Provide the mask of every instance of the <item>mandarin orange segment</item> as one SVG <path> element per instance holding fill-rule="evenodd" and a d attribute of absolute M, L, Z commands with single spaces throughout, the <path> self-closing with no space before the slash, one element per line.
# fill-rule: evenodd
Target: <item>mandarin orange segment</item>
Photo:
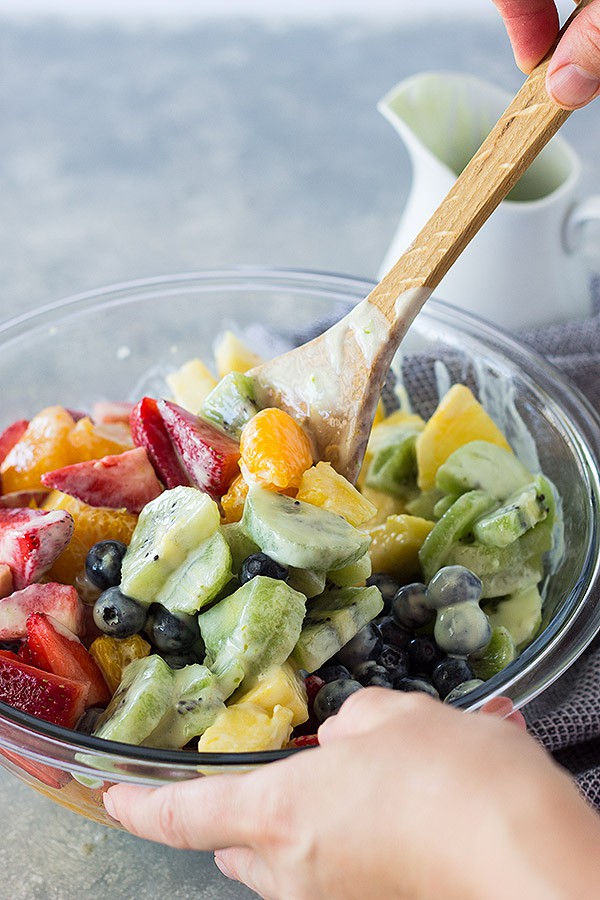
<path fill-rule="evenodd" d="M 116 455 L 131 449 L 134 447 L 130 429 L 126 423 L 122 422 L 99 424 L 94 424 L 90 418 L 86 416 L 79 420 L 69 435 L 69 439 L 77 462 L 87 461 L 101 458 L 110 455 Z"/>
<path fill-rule="evenodd" d="M 223 524 L 230 524 L 241 520 L 248 491 L 248 484 L 241 474 L 235 478 L 227 492 L 221 499 L 221 505 L 223 513 L 222 520 Z"/>
<path fill-rule="evenodd" d="M 125 669 L 129 664 L 137 659 L 144 658 L 150 655 L 151 645 L 138 634 L 121 639 L 106 635 L 96 638 L 90 646 L 89 651 L 96 661 L 110 690 L 113 694 L 119 686 Z"/>
<path fill-rule="evenodd" d="M 240 468 L 247 482 L 256 483 L 269 490 L 282 491 L 299 486 L 303 474 L 312 464 L 312 454 L 309 439 L 298 423 L 287 413 L 277 408 L 268 408 L 260 411 L 245 425 L 242 431 L 240 445 L 241 456 Z"/>
<path fill-rule="evenodd" d="M 75 426 L 75 421 L 68 411 L 60 406 L 52 406 L 44 409 L 32 418 L 24 433 L 11 449 L 5 458 L 0 469 L 3 493 L 42 488 L 41 475 L 54 469 L 61 468 L 76 461 L 69 437 Z"/>
<path fill-rule="evenodd" d="M 56 560 L 46 576 L 48 580 L 75 585 L 85 566 L 85 558 L 90 548 L 99 540 L 112 539 L 129 544 L 138 517 L 122 509 L 112 509 L 105 507 L 92 507 L 69 495 L 53 490 L 42 504 L 42 509 L 63 509 L 71 512 L 75 523 L 73 535 L 69 544 Z"/>

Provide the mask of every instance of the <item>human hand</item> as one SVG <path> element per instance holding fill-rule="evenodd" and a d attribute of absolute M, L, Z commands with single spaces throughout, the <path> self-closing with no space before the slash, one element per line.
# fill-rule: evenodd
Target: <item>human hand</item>
<path fill-rule="evenodd" d="M 530 900 L 590 896 L 589 885 L 600 883 L 600 824 L 566 776 L 524 731 L 495 715 L 465 714 L 425 696 L 369 687 L 350 696 L 339 713 L 325 722 L 318 733 L 322 745 L 244 775 L 218 775 L 153 789 L 116 784 L 106 794 L 106 809 L 134 834 L 181 848 L 218 851 L 214 859 L 221 870 L 271 900 L 362 900 L 366 897 L 450 900 L 469 897 L 526 897 Z"/>
<path fill-rule="evenodd" d="M 561 39 L 549 65 L 546 82 L 548 93 L 557 104 L 568 109 L 576 109 L 585 105 L 600 94 L 600 0 L 595 0 L 578 14 Z M 549 50 L 558 35 L 559 25 L 558 13 L 554 0 L 493 0 L 503 19 L 511 42 L 517 63 L 524 72 L 530 72 Z"/>

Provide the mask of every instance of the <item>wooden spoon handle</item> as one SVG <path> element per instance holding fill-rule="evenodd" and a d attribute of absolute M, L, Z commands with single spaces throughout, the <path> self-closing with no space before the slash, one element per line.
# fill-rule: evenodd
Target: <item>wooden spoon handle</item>
<path fill-rule="evenodd" d="M 553 52 L 564 31 L 583 8 L 594 0 L 582 0 L 565 24 L 554 46 L 527 78 L 522 87 L 437 209 L 410 246 L 368 297 L 369 302 L 376 305 L 394 325 L 400 324 L 402 332 L 406 329 L 423 304 L 483 224 L 512 188 L 530 164 L 572 112 L 557 106 L 548 96 L 545 86 L 546 72 Z M 398 302 L 404 294 L 407 302 Z"/>

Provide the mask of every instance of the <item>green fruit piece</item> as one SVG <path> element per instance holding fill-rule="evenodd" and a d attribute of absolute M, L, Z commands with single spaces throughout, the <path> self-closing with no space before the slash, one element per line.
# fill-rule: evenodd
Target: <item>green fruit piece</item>
<path fill-rule="evenodd" d="M 299 667 L 309 672 L 314 672 L 351 639 L 367 624 L 379 614 L 383 608 L 383 601 L 380 591 L 374 586 L 367 587 L 348 587 L 337 590 L 327 591 L 309 604 L 302 631 L 291 657 Z"/>
<path fill-rule="evenodd" d="M 431 521 L 439 517 L 435 515 L 435 509 L 437 505 L 443 498 L 442 493 L 436 489 L 419 493 L 415 497 L 406 503 L 406 512 L 412 516 L 426 519 Z"/>
<path fill-rule="evenodd" d="M 497 626 L 492 629 L 491 639 L 482 652 L 475 657 L 470 657 L 470 661 L 477 677 L 483 680 L 487 680 L 497 674 L 516 658 L 517 654 L 514 640 L 506 627 Z"/>
<path fill-rule="evenodd" d="M 204 665 L 193 664 L 174 671 L 172 679 L 171 701 L 158 725 L 144 741 L 145 746 L 158 747 L 166 749 L 181 749 L 192 739 L 201 735 L 215 720 L 221 711 L 226 708 L 222 698 L 221 687 L 215 675 Z"/>
<path fill-rule="evenodd" d="M 342 517 L 320 507 L 252 485 L 249 490 L 244 509 L 242 525 L 249 535 L 259 546 L 262 551 L 281 564 L 302 569 L 328 570 L 341 568 L 354 562 L 364 555 L 370 543 L 370 537 L 352 526 Z"/>
<path fill-rule="evenodd" d="M 480 516 L 496 506 L 496 500 L 487 493 L 480 491 L 470 491 L 459 496 L 455 502 L 444 514 L 427 536 L 419 552 L 419 557 L 425 579 L 427 583 L 439 569 L 445 564 L 453 544 L 470 532 L 473 524 Z"/>
<path fill-rule="evenodd" d="M 354 563 L 341 569 L 330 571 L 327 575 L 327 581 L 331 584 L 340 587 L 353 586 L 362 585 L 372 573 L 372 566 L 370 554 L 367 553 Z"/>
<path fill-rule="evenodd" d="M 232 577 L 231 554 L 228 544 L 219 529 L 210 537 L 201 543 L 172 574 L 162 586 L 155 599 L 172 613 L 184 613 L 191 615 L 215 599 Z"/>
<path fill-rule="evenodd" d="M 157 726 L 167 711 L 172 701 L 173 683 L 173 671 L 159 655 L 151 656 L 133 661 L 125 669 L 122 680 L 109 705 L 98 721 L 93 735 L 104 739 L 137 745 L 141 745 Z"/>
<path fill-rule="evenodd" d="M 481 577 L 494 574 L 510 568 L 519 567 L 533 556 L 539 556 L 552 549 L 552 530 L 547 518 L 505 548 L 487 547 L 477 542 L 468 544 L 456 543 L 452 546 L 446 561 L 446 565 L 461 565 L 469 569 Z"/>
<path fill-rule="evenodd" d="M 289 567 L 289 576 L 287 580 L 288 585 L 301 593 L 308 599 L 310 599 L 320 594 L 325 590 L 326 582 L 326 573 L 320 570 L 300 569 Z"/>
<path fill-rule="evenodd" d="M 394 496 L 405 497 L 414 493 L 416 486 L 417 465 L 416 460 L 416 439 L 419 431 L 399 426 L 390 430 L 385 442 L 378 448 L 371 460 L 367 470 L 366 481 L 367 486 Z"/>
<path fill-rule="evenodd" d="M 482 490 L 499 500 L 504 500 L 512 494 L 532 481 L 532 475 L 511 451 L 487 441 L 477 440 L 464 445 L 455 450 L 439 468 L 436 475 L 436 486 L 445 493 L 459 494 L 473 490 Z"/>
<path fill-rule="evenodd" d="M 202 418 L 211 422 L 236 439 L 240 439 L 242 428 L 259 410 L 255 400 L 253 379 L 246 375 L 238 372 L 231 372 L 222 378 L 205 399 L 199 413 Z"/>
<path fill-rule="evenodd" d="M 219 507 L 208 495 L 192 487 L 179 486 L 170 490 L 165 491 L 143 508 L 122 564 L 121 589 L 125 594 L 143 603 L 153 603 L 159 591 L 171 574 L 183 564 L 191 551 L 217 531 L 220 521 Z"/>
<path fill-rule="evenodd" d="M 494 511 L 481 517 L 473 526 L 473 533 L 476 540 L 487 546 L 505 548 L 514 541 L 548 516 L 549 506 L 546 497 L 546 490 L 539 478 L 506 499 L 505 505 Z"/>
<path fill-rule="evenodd" d="M 519 566 L 515 566 L 491 575 L 480 576 L 483 584 L 481 599 L 487 599 L 501 597 L 534 587 L 540 582 L 543 574 L 543 565 L 540 557 L 534 557 Z"/>
<path fill-rule="evenodd" d="M 432 518 L 437 519 L 441 518 L 448 510 L 458 498 L 461 495 L 457 493 L 453 494 L 447 494 L 437 501 L 433 507 L 432 514 Z"/>
<path fill-rule="evenodd" d="M 291 653 L 299 637 L 305 612 L 306 598 L 283 581 L 262 576 L 256 576 L 244 584 L 236 591 L 199 615 L 199 624 L 207 655 L 205 661 L 220 680 L 223 696 L 227 697 L 237 688 L 243 678 L 256 678 L 269 667 L 283 664 Z"/>
<path fill-rule="evenodd" d="M 503 599 L 486 604 L 485 610 L 493 627 L 504 627 L 511 635 L 516 646 L 517 652 L 521 651 L 533 641 L 540 627 L 542 620 L 542 609 L 543 601 L 538 589 L 534 586 L 510 595 Z"/>
<path fill-rule="evenodd" d="M 229 547 L 232 559 L 231 566 L 234 574 L 239 574 L 242 564 L 247 557 L 253 554 L 260 552 L 260 548 L 249 536 L 240 522 L 226 524 L 221 526 L 221 532 Z"/>

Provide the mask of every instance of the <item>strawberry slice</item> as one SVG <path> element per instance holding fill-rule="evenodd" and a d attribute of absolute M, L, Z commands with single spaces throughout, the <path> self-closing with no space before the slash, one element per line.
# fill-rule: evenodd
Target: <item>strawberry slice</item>
<path fill-rule="evenodd" d="M 0 700 L 22 711 L 49 722 L 69 728 L 74 728 L 85 708 L 87 684 L 42 671 L 13 658 L 14 654 L 9 654 L 0 650 Z"/>
<path fill-rule="evenodd" d="M 183 466 L 171 441 L 160 413 L 155 398 L 145 397 L 140 400 L 131 413 L 130 422 L 132 436 L 134 444 L 145 449 L 159 479 L 169 489 L 180 485 L 191 486 L 192 482 Z"/>
<path fill-rule="evenodd" d="M 64 510 L 51 510 L 47 511 L 28 508 L 0 509 L 0 562 L 9 566 L 13 575 L 15 589 L 20 590 L 40 578 L 51 566 L 70 541 L 74 528 L 74 520 L 70 513 Z"/>
<path fill-rule="evenodd" d="M 98 664 L 76 635 L 53 618 L 42 613 L 32 613 L 27 620 L 27 639 L 26 644 L 29 663 L 34 666 L 50 673 L 86 683 L 88 687 L 86 706 L 106 706 L 112 697 Z"/>
<path fill-rule="evenodd" d="M 129 425 L 131 414 L 134 408 L 134 404 L 127 401 L 98 401 L 93 404 L 92 409 L 92 419 L 95 424 L 106 424 L 123 423 Z"/>
<path fill-rule="evenodd" d="M 218 500 L 225 494 L 234 478 L 239 474 L 238 462 L 240 455 L 239 444 L 211 423 L 170 401 L 158 400 L 158 407 L 168 433 L 193 484 L 210 495 L 213 499 Z"/>
<path fill-rule="evenodd" d="M 75 634 L 82 634 L 84 624 L 83 605 L 74 586 L 52 582 L 41 584 L 34 584 L 20 591 L 16 591 L 0 600 L 0 641 L 20 639 L 27 636 L 27 619 L 32 613 L 41 612 L 51 616 Z"/>
<path fill-rule="evenodd" d="M 135 449 L 93 460 L 86 461 L 67 466 L 44 474 L 41 479 L 44 485 L 68 494 L 94 507 L 124 508 L 133 513 L 139 513 L 144 506 L 159 495 L 163 489 L 148 458 L 146 450 L 141 446 Z"/>
<path fill-rule="evenodd" d="M 28 507 L 39 508 L 48 496 L 49 490 L 41 489 L 26 489 L 19 491 L 10 492 L 0 495 L 0 508 L 23 508 Z"/>
<path fill-rule="evenodd" d="M 12 751 L 5 749 L 0 749 L 0 753 L 14 765 L 47 786 L 58 790 L 62 788 L 72 780 L 72 776 L 68 772 L 43 764 L 31 759 L 22 756 Z"/>
<path fill-rule="evenodd" d="M 1 464 L 12 448 L 22 436 L 29 424 L 28 420 L 23 419 L 15 421 L 11 424 L 0 433 L 0 462 Z"/>
<path fill-rule="evenodd" d="M 287 745 L 288 748 L 299 748 L 315 746 L 319 746 L 318 736 L 316 733 L 299 736 L 292 738 Z"/>

